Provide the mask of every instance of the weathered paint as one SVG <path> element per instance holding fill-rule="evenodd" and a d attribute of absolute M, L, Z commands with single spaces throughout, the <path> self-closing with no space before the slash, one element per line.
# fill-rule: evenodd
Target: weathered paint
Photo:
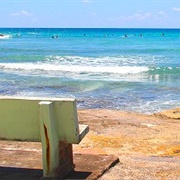
<path fill-rule="evenodd" d="M 43 164 L 43 175 L 46 177 L 53 177 L 55 176 L 55 172 L 59 165 L 59 142 L 57 130 L 56 126 L 56 122 L 54 116 L 54 111 L 53 107 L 54 107 L 52 102 L 45 101 L 41 101 L 39 104 L 39 119 L 41 135 L 42 148 L 43 160 L 42 158 Z"/>
<path fill-rule="evenodd" d="M 49 174 L 50 170 L 50 157 L 51 159 L 50 154 L 50 145 L 48 135 L 47 129 L 45 125 L 44 126 L 44 132 L 46 140 L 46 157 L 45 161 L 46 159 L 47 169 L 47 174 Z"/>
<path fill-rule="evenodd" d="M 31 141 L 41 141 L 41 138 L 39 129 L 39 110 L 38 106 L 39 102 L 44 101 L 48 101 L 53 102 L 53 108 L 55 120 L 55 125 L 58 131 L 58 139 L 65 142 L 70 143 L 79 143 L 86 133 L 84 132 L 88 131 L 88 127 L 83 126 L 87 131 L 81 131 L 81 137 L 80 135 L 78 121 L 76 103 L 76 99 L 47 98 L 27 98 L 23 97 L 19 98 L 15 97 L 0 97 L 0 139 L 18 140 Z"/>

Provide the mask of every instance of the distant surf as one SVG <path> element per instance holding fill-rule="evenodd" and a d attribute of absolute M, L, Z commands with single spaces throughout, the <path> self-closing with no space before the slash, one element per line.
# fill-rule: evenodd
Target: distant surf
<path fill-rule="evenodd" d="M 11 35 L 0 34 L 0 39 L 7 39 L 11 38 Z"/>

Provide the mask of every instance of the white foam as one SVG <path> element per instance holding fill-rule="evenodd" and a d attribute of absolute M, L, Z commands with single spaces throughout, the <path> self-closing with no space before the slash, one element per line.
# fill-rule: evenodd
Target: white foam
<path fill-rule="evenodd" d="M 0 39 L 8 39 L 12 37 L 9 35 L 2 35 L 1 34 Z"/>
<path fill-rule="evenodd" d="M 101 57 L 88 57 L 70 56 L 47 56 L 45 61 L 58 64 L 61 63 L 61 65 L 76 65 L 81 64 L 81 66 L 95 66 L 99 65 L 100 66 L 104 66 L 105 63 L 107 67 L 121 66 L 137 66 L 141 64 L 147 64 L 145 63 L 149 60 L 147 59 L 150 58 L 152 59 L 152 57 L 146 57 L 146 58 L 139 56 L 125 56 L 121 55 L 121 56 L 114 57 L 109 56 Z"/>
<path fill-rule="evenodd" d="M 6 70 L 29 70 L 51 71 L 71 72 L 78 73 L 104 73 L 123 74 L 135 74 L 143 72 L 148 71 L 148 67 L 142 66 L 120 66 L 122 67 L 116 66 L 117 67 L 110 66 L 112 67 L 104 66 L 89 66 L 71 65 L 62 65 L 58 64 L 40 63 L 0 63 L 0 68 Z"/>

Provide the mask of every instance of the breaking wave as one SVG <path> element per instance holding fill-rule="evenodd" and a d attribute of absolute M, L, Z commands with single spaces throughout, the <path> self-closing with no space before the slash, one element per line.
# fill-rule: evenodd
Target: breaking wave
<path fill-rule="evenodd" d="M 0 69 L 7 70 L 18 71 L 31 71 L 42 71 L 61 72 L 65 72 L 84 73 L 104 73 L 123 74 L 135 74 L 148 71 L 148 67 L 142 66 L 126 66 L 116 67 L 110 66 L 112 67 L 104 66 L 89 66 L 71 65 L 62 65 L 43 63 L 0 63 Z"/>

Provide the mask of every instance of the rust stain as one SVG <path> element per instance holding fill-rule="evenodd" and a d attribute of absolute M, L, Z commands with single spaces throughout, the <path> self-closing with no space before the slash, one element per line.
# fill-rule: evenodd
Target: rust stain
<path fill-rule="evenodd" d="M 49 174 L 50 166 L 50 145 L 48 135 L 47 129 L 45 125 L 44 124 L 44 129 L 46 141 L 46 155 L 47 167 L 48 169 L 47 170 Z"/>

